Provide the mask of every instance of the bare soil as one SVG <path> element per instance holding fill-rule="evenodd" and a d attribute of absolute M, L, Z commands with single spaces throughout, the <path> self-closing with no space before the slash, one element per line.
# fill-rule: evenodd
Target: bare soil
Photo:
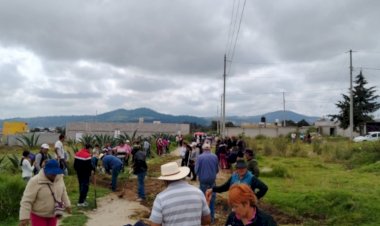
<path fill-rule="evenodd" d="M 137 202 L 137 179 L 134 175 L 126 181 L 120 181 L 119 184 L 118 191 L 100 199 L 98 202 L 98 209 L 87 214 L 90 218 L 86 226 L 95 226 L 99 225 L 108 226 L 117 226 L 124 225 L 129 223 L 132 224 L 139 220 L 143 220 L 147 224 L 154 199 L 158 193 L 165 189 L 165 183 L 156 179 L 160 171 L 160 164 L 149 165 L 149 174 L 145 181 L 146 200 L 141 202 Z M 259 208 L 273 216 L 279 225 L 302 225 L 302 218 L 296 218 L 285 213 L 274 206 L 264 202 L 259 202 Z M 215 217 L 215 225 L 220 226 L 224 225 L 230 211 L 225 193 L 223 194 L 217 194 Z M 217 184 L 220 184 L 227 180 L 231 172 L 228 170 L 223 170 L 218 175 Z M 98 185 L 108 187 L 110 182 L 108 178 L 103 177 L 98 179 Z M 189 183 L 197 187 L 199 186 L 198 181 L 190 181 L 190 178 L 187 179 Z M 168 161 L 173 161 L 173 156 L 169 156 Z M 178 153 L 174 152 L 174 156 L 178 156 Z"/>

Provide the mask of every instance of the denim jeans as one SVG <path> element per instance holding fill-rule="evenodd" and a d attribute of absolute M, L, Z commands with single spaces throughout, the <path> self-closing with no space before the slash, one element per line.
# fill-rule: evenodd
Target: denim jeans
<path fill-rule="evenodd" d="M 79 199 L 78 203 L 84 203 L 86 200 L 87 195 L 89 188 L 89 180 L 90 178 L 88 176 L 78 175 L 79 189 L 80 196 L 79 194 Z"/>
<path fill-rule="evenodd" d="M 145 199 L 145 190 L 144 181 L 146 174 L 146 172 L 142 172 L 137 174 L 136 173 L 138 180 L 138 188 L 137 193 L 138 191 L 138 197 L 142 199 Z"/>
<path fill-rule="evenodd" d="M 211 197 L 210 204 L 209 208 L 210 208 L 211 220 L 212 224 L 214 222 L 215 208 L 215 204 L 216 194 L 217 193 L 213 192 Z M 216 183 L 204 183 L 200 182 L 200 190 L 205 194 L 207 189 L 212 189 L 215 184 Z"/>
<path fill-rule="evenodd" d="M 122 167 L 121 164 L 120 166 L 116 166 L 112 168 L 112 191 L 116 191 L 117 185 L 117 179 Z"/>

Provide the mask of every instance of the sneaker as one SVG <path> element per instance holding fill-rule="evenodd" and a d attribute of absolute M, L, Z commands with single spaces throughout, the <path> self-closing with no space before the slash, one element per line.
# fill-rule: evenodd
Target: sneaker
<path fill-rule="evenodd" d="M 145 199 L 141 198 L 139 198 L 135 201 L 142 202 L 140 201 L 145 201 Z"/>
<path fill-rule="evenodd" d="M 88 203 L 86 202 L 82 202 L 84 203 L 77 203 L 77 206 L 80 207 L 87 207 L 88 205 Z"/>

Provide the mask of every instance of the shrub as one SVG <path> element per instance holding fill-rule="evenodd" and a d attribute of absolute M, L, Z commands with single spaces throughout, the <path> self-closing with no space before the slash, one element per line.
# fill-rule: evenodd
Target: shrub
<path fill-rule="evenodd" d="M 261 176 L 268 177 L 272 177 L 287 178 L 291 178 L 291 175 L 286 167 L 282 165 L 275 165 L 272 169 L 271 171 L 265 171 L 260 173 Z"/>
<path fill-rule="evenodd" d="M 25 188 L 25 182 L 22 180 L 20 175 L 15 176 L 7 175 L 0 175 L 0 221 L 2 221 L 6 219 L 7 218 L 17 217 L 19 212 L 20 202 L 23 192 Z"/>
<path fill-rule="evenodd" d="M 288 143 L 287 139 L 283 137 L 281 137 L 273 139 L 273 143 L 277 153 L 278 153 L 278 155 L 282 156 L 286 156 L 287 149 Z"/>
<path fill-rule="evenodd" d="M 366 165 L 360 168 L 359 172 L 364 172 L 375 173 L 380 174 L 380 161 L 377 162 L 372 164 Z"/>
<path fill-rule="evenodd" d="M 260 134 L 256 136 L 255 139 L 260 140 L 264 140 L 267 138 L 265 137 L 267 136 L 263 135 Z"/>
<path fill-rule="evenodd" d="M 361 144 L 352 148 L 352 156 L 349 161 L 347 165 L 349 168 L 353 168 L 362 166 L 363 165 L 375 163 L 375 162 L 380 161 L 380 142 L 365 142 Z"/>
<path fill-rule="evenodd" d="M 319 140 L 315 140 L 312 144 L 313 149 L 312 149 L 314 153 L 318 154 L 316 155 L 321 155 L 322 153 L 322 145 L 320 141 Z"/>
<path fill-rule="evenodd" d="M 266 141 L 265 143 L 264 141 L 263 148 L 264 153 L 262 153 L 266 156 L 268 156 L 272 155 L 273 151 L 272 143 L 271 143 L 268 141 Z"/>
<path fill-rule="evenodd" d="M 297 156 L 301 156 L 302 154 L 302 150 L 301 146 L 299 142 L 295 142 L 295 143 L 291 145 L 290 151 L 291 151 L 290 155 L 294 157 Z"/>

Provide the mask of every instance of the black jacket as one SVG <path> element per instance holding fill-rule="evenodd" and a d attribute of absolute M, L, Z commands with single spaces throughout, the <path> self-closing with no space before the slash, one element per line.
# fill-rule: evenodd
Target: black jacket
<path fill-rule="evenodd" d="M 257 208 L 256 209 L 256 213 L 255 217 L 252 222 L 246 225 L 244 225 L 242 221 L 236 218 L 235 212 L 231 212 L 229 215 L 227 220 L 225 226 L 276 226 L 277 224 L 273 218 L 273 217 L 269 215 Z"/>
<path fill-rule="evenodd" d="M 146 157 L 145 153 L 140 150 L 138 150 L 133 156 L 133 173 L 136 174 L 143 172 L 146 172 L 147 170 Z"/>

